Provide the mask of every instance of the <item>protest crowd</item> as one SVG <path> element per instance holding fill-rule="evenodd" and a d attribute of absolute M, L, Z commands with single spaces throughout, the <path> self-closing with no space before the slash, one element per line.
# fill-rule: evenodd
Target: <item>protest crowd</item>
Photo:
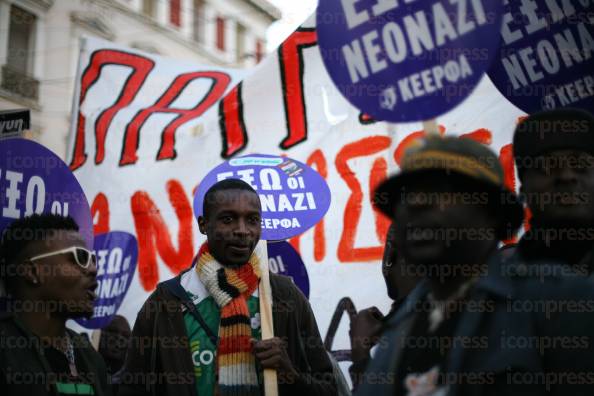
<path fill-rule="evenodd" d="M 395 15 L 411 11 L 409 2 L 377 0 L 367 10 L 356 0 L 321 3 L 318 13 L 340 9 L 346 22 L 334 37 L 322 36 L 337 26 L 317 24 L 323 61 L 339 91 L 366 117 L 395 122 L 423 121 L 424 130 L 406 141 L 394 168 L 376 183 L 371 180 L 370 207 L 387 227 L 381 228 L 382 258 L 372 264 L 386 286 L 364 291 L 375 305 L 357 310 L 348 298 L 340 304 L 348 315 L 348 350 L 333 350 L 332 343 L 339 324 L 333 318 L 332 335 L 323 338 L 318 311 L 301 276 L 310 263 L 291 271 L 288 256 L 270 250 L 320 224 L 336 193 L 317 163 L 317 171 L 285 154 L 222 158 L 194 189 L 193 216 L 203 242 L 196 247 L 192 235 L 178 238 L 191 253 L 190 259 L 169 267 L 174 277 L 159 278 L 159 268 L 138 251 L 165 238 L 153 221 L 154 242 L 141 233 L 98 232 L 96 201 L 90 206 L 69 167 L 56 161 L 53 172 L 68 172 L 68 179 L 32 177 L 15 148 L 22 143 L 26 157 L 41 149 L 19 138 L 0 140 L 0 215 L 0 395 L 54 395 L 289 396 L 368 396 L 594 395 L 594 111 L 586 82 L 574 100 L 562 101 L 563 92 L 537 96 L 540 109 L 513 102 L 526 113 L 511 131 L 511 172 L 519 182 L 511 184 L 501 155 L 475 137 L 444 134 L 432 120 L 458 104 L 465 98 L 455 97 L 427 109 L 421 101 L 460 84 L 476 85 L 489 65 L 477 61 L 471 52 L 443 60 L 431 59 L 405 78 L 392 72 L 426 51 L 443 52 L 446 43 L 502 28 L 503 45 L 511 45 L 539 29 L 536 1 L 522 1 L 522 12 L 530 12 L 524 37 L 492 6 L 481 0 L 469 2 L 467 20 L 459 2 L 432 1 L 432 6 L 400 19 Z M 581 55 L 561 53 L 567 67 L 591 65 L 593 10 L 587 20 L 580 19 L 573 34 L 580 39 Z M 376 95 L 349 97 L 346 91 L 373 78 L 393 78 L 395 83 Z M 510 87 L 522 89 L 530 85 L 508 47 L 503 63 Z M 135 277 L 148 293 L 132 316 L 119 309 Z M 557 22 L 585 4 L 545 2 Z M 562 67 L 545 56 L 555 50 L 548 40 L 534 46 L 546 70 Z M 46 205 L 44 200 L 69 183 L 69 205 Z M 137 194 L 127 210 L 138 214 L 143 204 L 155 213 L 147 194 Z M 344 63 L 325 56 L 323 50 L 341 40 Z M 524 51 L 521 59 L 533 84 L 538 81 L 536 64 Z M 568 45 L 570 33 L 548 39 L 558 45 Z M 460 59 L 464 65 L 453 78 L 449 64 Z M 436 27 L 430 36 L 423 35 L 428 18 Z M 383 300 L 390 302 L 388 311 L 378 308 Z M 231 128 L 228 123 L 221 114 L 220 127 Z M 361 207 L 346 206 L 360 217 Z M 371 97 L 375 100 L 369 109 L 362 103 Z M 168 183 L 168 193 L 174 196 L 175 184 Z M 379 24 L 363 35 L 363 27 Z M 323 283 L 341 283 L 330 276 Z M 151 179 L 150 171 L 137 177 Z"/>

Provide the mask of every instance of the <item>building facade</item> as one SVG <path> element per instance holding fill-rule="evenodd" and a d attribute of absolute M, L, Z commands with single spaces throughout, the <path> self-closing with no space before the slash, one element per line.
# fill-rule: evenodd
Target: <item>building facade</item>
<path fill-rule="evenodd" d="M 70 123 L 72 102 L 81 36 L 97 36 L 120 44 L 156 54 L 199 63 L 231 67 L 249 67 L 258 63 L 264 55 L 266 46 L 265 38 L 268 27 L 280 17 L 280 12 L 266 0 L 0 0 L 0 110 L 23 108 L 31 109 L 31 130 L 29 135 L 65 159 Z"/>

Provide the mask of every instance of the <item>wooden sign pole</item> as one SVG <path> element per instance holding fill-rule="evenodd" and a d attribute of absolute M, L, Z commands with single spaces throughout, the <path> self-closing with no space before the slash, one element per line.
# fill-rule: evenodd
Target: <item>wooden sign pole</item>
<path fill-rule="evenodd" d="M 423 128 L 427 135 L 430 136 L 439 136 L 439 129 L 437 124 L 436 119 L 430 119 L 432 120 L 423 121 Z"/>
<path fill-rule="evenodd" d="M 260 313 L 262 337 L 263 341 L 274 337 L 274 332 L 272 312 L 272 295 L 269 276 L 267 244 L 266 240 L 260 240 L 256 248 L 258 251 L 258 257 L 263 261 L 260 263 L 261 275 L 259 290 Z M 263 374 L 264 380 L 264 386 L 265 396 L 278 396 L 278 389 L 277 372 L 273 369 L 265 369 Z"/>
<path fill-rule="evenodd" d="M 98 351 L 101 335 L 101 329 L 95 329 L 91 334 L 91 343 L 94 349 Z"/>
<path fill-rule="evenodd" d="M 397 124 L 393 123 L 387 123 L 387 129 L 388 135 L 391 139 L 391 144 L 389 149 L 387 161 L 388 165 L 388 176 L 394 173 L 397 169 L 397 165 L 393 158 L 390 158 L 392 154 L 390 153 L 395 153 L 399 142 L 397 138 Z"/>

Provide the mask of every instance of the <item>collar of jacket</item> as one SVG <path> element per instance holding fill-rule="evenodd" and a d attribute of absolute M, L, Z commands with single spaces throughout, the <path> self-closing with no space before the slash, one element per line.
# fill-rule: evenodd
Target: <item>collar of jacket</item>
<path fill-rule="evenodd" d="M 89 356 L 84 349 L 91 350 L 92 348 L 90 341 L 84 336 L 66 327 L 66 331 L 70 337 L 75 349 L 79 351 L 77 358 L 81 359 L 77 362 L 80 364 L 79 368 L 83 368 L 89 375 L 90 382 L 94 390 L 96 395 L 103 395 L 104 391 L 100 385 L 100 378 L 99 378 L 96 364 L 92 362 Z M 0 321 L 9 321 L 13 323 L 24 338 L 28 339 L 27 344 L 31 346 L 46 374 L 54 372 L 46 358 L 39 337 L 32 332 L 10 309 L 4 311 L 0 311 Z M 2 302 L 6 307 L 10 307 L 11 302 L 16 301 L 9 297 L 1 297 L 6 300 Z M 57 389 L 55 383 L 51 383 L 53 391 L 57 394 Z"/>
<path fill-rule="evenodd" d="M 534 228 L 526 232 L 519 241 L 514 248 L 514 252 L 509 257 L 510 260 L 545 263 L 555 263 L 559 265 L 567 264 L 564 261 L 558 258 L 549 258 L 547 254 L 542 254 L 548 252 L 549 246 L 541 240 L 534 238 Z M 587 266 L 592 274 L 594 272 L 594 244 L 590 240 L 591 247 L 587 252 L 577 263 L 577 265 Z"/>
<path fill-rule="evenodd" d="M 502 260 L 499 254 L 494 254 L 487 263 L 488 273 L 480 278 L 469 293 L 469 299 L 476 300 L 490 299 L 503 301 L 514 297 L 514 288 L 511 280 L 502 266 Z M 393 341 L 407 336 L 411 329 L 416 311 L 418 301 L 424 301 L 430 290 L 428 280 L 420 283 L 409 295 L 399 310 L 388 322 L 383 337 Z M 455 331 L 455 335 L 470 337 L 475 336 L 486 313 L 480 310 L 465 311 Z M 459 372 L 463 359 L 465 348 L 453 348 L 448 358 L 447 368 L 448 372 Z M 390 355 L 388 372 L 394 372 L 398 366 L 402 352 L 402 344 L 398 342 L 392 342 L 388 355 Z"/>
<path fill-rule="evenodd" d="M 487 266 L 489 272 L 485 275 L 481 275 L 480 278 L 471 290 L 468 296 L 472 299 L 482 298 L 488 296 L 495 299 L 506 299 L 514 297 L 514 290 L 510 277 L 506 275 L 509 271 L 508 263 L 504 262 L 499 254 L 495 253 L 489 260 Z M 414 315 L 417 302 L 426 299 L 427 295 L 430 291 L 429 282 L 423 279 L 406 298 L 396 313 L 387 321 L 387 327 L 395 326 L 410 316 Z"/>

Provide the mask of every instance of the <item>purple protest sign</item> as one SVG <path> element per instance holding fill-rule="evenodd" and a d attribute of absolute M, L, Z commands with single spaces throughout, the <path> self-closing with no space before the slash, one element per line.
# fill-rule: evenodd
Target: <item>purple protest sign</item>
<path fill-rule="evenodd" d="M 78 181 L 65 163 L 51 151 L 38 143 L 24 139 L 15 138 L 0 141 L 0 232 L 17 219 L 35 214 L 50 213 L 72 217 L 77 222 L 81 234 L 89 247 L 93 247 L 93 226 L 91 214 L 87 199 Z"/>
<path fill-rule="evenodd" d="M 508 1 L 505 7 L 501 35 L 503 40 L 499 54 L 488 73 L 491 79 L 501 93 L 511 102 L 526 113 L 562 107 L 578 107 L 592 112 L 594 108 L 594 26 L 592 14 L 593 3 L 584 1 L 564 1 L 532 0 L 528 2 Z"/>
<path fill-rule="evenodd" d="M 280 241 L 276 242 L 267 242 L 268 249 L 269 268 L 271 272 L 291 277 L 295 283 L 307 298 L 309 298 L 309 277 L 305 266 L 299 253 L 288 243 L 284 241 Z"/>
<path fill-rule="evenodd" d="M 202 215 L 204 197 L 208 189 L 220 180 L 231 178 L 241 179 L 252 186 L 259 195 L 262 207 L 262 240 L 284 240 L 300 234 L 316 224 L 323 218 L 330 205 L 331 196 L 330 191 L 324 179 L 314 170 L 301 162 L 284 157 L 267 155 L 254 154 L 246 156 L 235 158 L 216 167 L 201 181 L 194 198 L 194 212 L 197 217 Z"/>
<path fill-rule="evenodd" d="M 393 0 L 325 0 L 320 2 L 317 11 L 317 30 L 319 47 L 327 70 L 338 89 L 354 106 L 377 119 L 395 122 L 407 122 L 429 120 L 450 111 L 464 100 L 472 92 L 495 57 L 500 40 L 502 2 L 487 0 L 430 1 L 400 2 Z"/>
<path fill-rule="evenodd" d="M 138 255 L 138 245 L 135 237 L 129 233 L 117 231 L 97 235 L 95 239 L 94 250 L 97 257 L 97 298 L 94 303 L 93 317 L 89 319 L 80 319 L 76 321 L 83 327 L 91 329 L 103 328 L 109 324 L 119 309 L 132 281 L 136 267 Z"/>

